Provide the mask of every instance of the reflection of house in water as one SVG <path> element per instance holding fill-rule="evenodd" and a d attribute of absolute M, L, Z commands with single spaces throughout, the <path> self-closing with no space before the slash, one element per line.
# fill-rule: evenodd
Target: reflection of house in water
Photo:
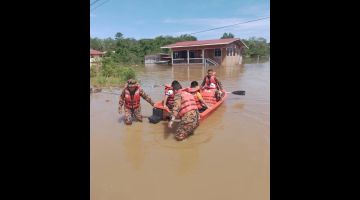
<path fill-rule="evenodd" d="M 162 48 L 167 48 L 171 50 L 171 64 L 200 64 L 209 63 L 215 65 L 229 65 L 242 64 L 243 61 L 242 56 L 244 52 L 244 48 L 249 48 L 238 38 L 229 38 L 225 39 L 206 40 L 198 41 L 191 41 L 179 42 L 161 47 Z"/>
<path fill-rule="evenodd" d="M 145 64 L 167 64 L 171 62 L 171 58 L 169 54 L 161 53 L 157 54 L 151 55 L 146 55 L 145 58 Z"/>

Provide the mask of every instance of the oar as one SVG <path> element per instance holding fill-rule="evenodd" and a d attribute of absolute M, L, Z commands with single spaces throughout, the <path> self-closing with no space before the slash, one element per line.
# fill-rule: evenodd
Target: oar
<path fill-rule="evenodd" d="M 239 91 L 225 92 L 227 93 L 231 93 L 237 95 L 245 95 L 245 91 L 241 90 L 237 90 Z"/>

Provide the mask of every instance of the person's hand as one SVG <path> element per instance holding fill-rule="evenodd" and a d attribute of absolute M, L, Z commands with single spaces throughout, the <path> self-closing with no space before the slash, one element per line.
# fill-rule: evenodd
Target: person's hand
<path fill-rule="evenodd" d="M 175 117 L 173 116 L 170 117 L 171 119 L 168 124 L 168 128 L 172 128 L 172 125 L 175 119 Z"/>
<path fill-rule="evenodd" d="M 122 114 L 122 107 L 119 106 L 118 109 L 118 113 L 121 114 Z"/>
<path fill-rule="evenodd" d="M 173 121 L 171 120 L 168 124 L 168 128 L 172 128 Z"/>

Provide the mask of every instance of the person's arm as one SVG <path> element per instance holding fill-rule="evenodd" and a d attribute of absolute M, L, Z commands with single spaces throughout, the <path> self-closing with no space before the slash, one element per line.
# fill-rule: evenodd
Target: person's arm
<path fill-rule="evenodd" d="M 178 114 L 180 110 L 181 106 L 181 96 L 180 94 L 176 94 L 174 98 L 174 106 L 170 114 L 170 119 L 171 119 L 169 123 L 168 122 L 168 127 L 171 128 L 172 128 L 172 125 Z"/>
<path fill-rule="evenodd" d="M 180 94 L 176 94 L 174 98 L 174 106 L 171 112 L 171 116 L 174 116 L 176 119 L 176 115 L 177 117 L 179 112 L 180 111 L 181 105 L 181 96 Z"/>
<path fill-rule="evenodd" d="M 119 113 L 121 113 L 121 109 L 124 103 L 125 99 L 125 89 L 124 89 L 121 94 L 119 98 L 119 105 L 118 109 Z"/>
<path fill-rule="evenodd" d="M 150 97 L 150 96 L 145 93 L 143 89 L 141 89 L 140 92 L 140 96 L 146 101 L 153 106 L 154 106 L 154 103 Z"/>
<path fill-rule="evenodd" d="M 202 93 L 197 92 L 197 96 L 201 104 L 205 105 L 208 109 L 209 107 L 203 99 L 202 95 L 200 94 Z"/>
<path fill-rule="evenodd" d="M 167 107 L 166 103 L 167 104 L 168 95 L 165 95 L 164 99 L 163 100 L 163 107 L 166 108 Z"/>
<path fill-rule="evenodd" d="M 201 87 L 205 87 L 204 86 L 206 82 L 206 78 L 205 76 L 201 84 Z"/>
<path fill-rule="evenodd" d="M 223 88 L 222 84 L 219 80 L 219 79 L 215 77 L 215 81 L 216 81 L 219 88 L 219 90 L 223 92 Z"/>

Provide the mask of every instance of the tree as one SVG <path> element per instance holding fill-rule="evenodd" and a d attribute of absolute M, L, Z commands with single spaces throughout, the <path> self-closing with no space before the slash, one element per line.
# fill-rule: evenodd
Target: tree
<path fill-rule="evenodd" d="M 234 35 L 231 33 L 230 32 L 228 33 L 225 32 L 221 38 L 221 39 L 230 38 L 234 38 Z"/>
<path fill-rule="evenodd" d="M 123 39 L 123 34 L 119 32 L 118 32 L 115 34 L 115 38 L 116 40 Z"/>
<path fill-rule="evenodd" d="M 102 40 L 98 38 L 90 38 L 90 48 L 95 50 L 102 51 L 104 50 L 103 43 L 102 45 Z"/>
<path fill-rule="evenodd" d="M 144 62 L 144 56 L 146 55 L 160 53 L 169 53 L 169 49 L 161 49 L 160 47 L 174 43 L 184 41 L 193 41 L 198 39 L 190 34 L 181 35 L 177 37 L 166 35 L 161 35 L 156 37 L 152 39 L 142 39 L 138 40 L 131 38 L 124 38 L 121 33 L 116 33 L 116 39 L 108 38 L 104 39 L 94 38 L 90 38 L 90 47 L 97 50 L 102 51 L 107 51 L 108 53 L 104 55 L 117 64 L 139 64 Z M 252 37 L 247 40 L 242 38 L 242 41 L 250 48 L 245 50 L 245 56 L 249 57 L 266 56 L 270 55 L 270 43 L 267 43 L 266 39 Z M 222 38 L 234 38 L 234 35 L 231 33 L 224 33 Z M 111 51 L 115 51 L 115 53 L 111 53 Z"/>
<path fill-rule="evenodd" d="M 179 38 L 179 40 L 184 41 L 195 41 L 198 39 L 196 37 L 188 34 L 183 34 L 185 35 L 180 35 Z"/>
<path fill-rule="evenodd" d="M 245 55 L 248 57 L 252 57 L 254 58 L 258 56 L 268 56 L 270 53 L 270 44 L 265 41 L 267 40 L 263 38 L 259 38 L 251 37 L 247 40 L 243 39 L 242 41 L 250 48 L 245 50 Z"/>

